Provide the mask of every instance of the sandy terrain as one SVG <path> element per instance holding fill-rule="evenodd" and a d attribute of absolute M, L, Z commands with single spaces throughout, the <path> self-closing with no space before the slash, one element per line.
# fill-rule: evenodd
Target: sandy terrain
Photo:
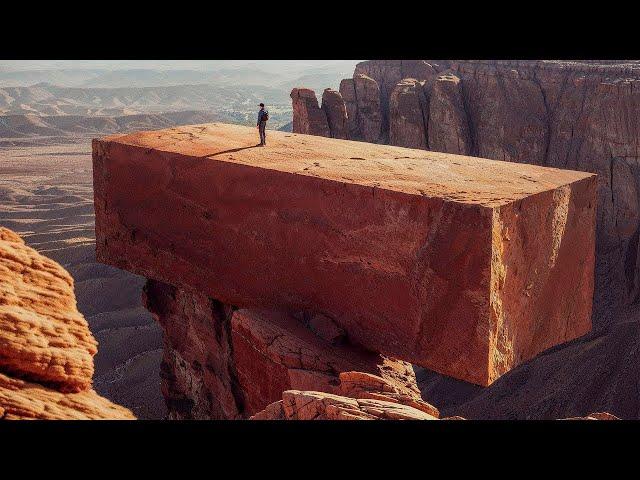
<path fill-rule="evenodd" d="M 58 143 L 53 140 L 14 142 L 14 146 L 0 145 L 0 224 L 20 233 L 29 245 L 62 264 L 74 278 L 79 310 L 86 316 L 92 331 L 99 343 L 99 351 L 95 358 L 94 386 L 98 392 L 113 401 L 129 408 L 140 418 L 162 418 L 165 414 L 164 401 L 160 392 L 159 367 L 162 353 L 161 330 L 141 304 L 140 293 L 144 280 L 140 277 L 95 262 L 91 150 L 90 138 L 75 138 L 75 143 Z"/>

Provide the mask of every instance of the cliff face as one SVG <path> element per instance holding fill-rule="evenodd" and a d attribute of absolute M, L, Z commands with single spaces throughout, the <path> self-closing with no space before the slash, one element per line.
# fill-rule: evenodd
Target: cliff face
<path fill-rule="evenodd" d="M 640 112 L 640 63 L 528 61 L 367 61 L 356 66 L 353 80 L 344 80 L 341 90 L 347 112 L 351 139 L 405 145 L 439 151 L 598 173 L 598 185 L 596 322 L 598 327 L 610 323 L 612 307 L 633 304 L 640 298 L 640 262 L 639 257 L 640 219 L 639 175 L 637 146 L 640 142 Z M 362 136 L 362 125 L 376 125 L 381 124 L 381 135 Z M 352 85 L 364 77 L 369 78 L 363 99 Z M 380 113 L 369 96 L 377 87 L 379 94 Z"/>
<path fill-rule="evenodd" d="M 61 266 L 26 246 L 20 236 L 0 226 L 0 419 L 131 419 L 135 417 L 128 410 L 113 404 L 95 393 L 91 388 L 94 367 L 93 358 L 97 351 L 97 343 L 89 331 L 86 319 L 77 311 L 72 278 Z"/>

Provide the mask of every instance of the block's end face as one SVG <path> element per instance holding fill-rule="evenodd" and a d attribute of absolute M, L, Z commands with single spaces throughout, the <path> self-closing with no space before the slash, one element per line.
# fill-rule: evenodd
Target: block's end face
<path fill-rule="evenodd" d="M 545 350 L 590 332 L 594 286 L 596 198 L 596 176 L 592 175 L 558 188 L 522 200 L 495 210 L 493 232 L 492 276 L 491 289 L 491 322 L 492 330 L 490 338 L 488 383 L 492 383 L 501 375 L 520 364 L 529 360 Z"/>
<path fill-rule="evenodd" d="M 437 215 L 437 221 L 432 223 L 418 253 L 414 274 L 417 305 L 415 317 L 419 320 L 412 336 L 415 346 L 411 362 L 452 377 L 472 383 L 483 385 L 487 382 L 487 360 L 491 270 L 491 234 L 493 210 L 469 205 L 449 205 Z"/>

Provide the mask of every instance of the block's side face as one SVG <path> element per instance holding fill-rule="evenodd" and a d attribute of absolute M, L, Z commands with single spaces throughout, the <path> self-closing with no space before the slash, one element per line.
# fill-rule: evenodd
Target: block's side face
<path fill-rule="evenodd" d="M 458 204 L 451 204 L 439 212 L 436 220 L 431 223 L 429 231 L 416 255 L 416 263 L 412 273 L 413 283 L 420 304 L 419 321 L 416 325 L 416 348 L 420 353 L 419 361 L 414 362 L 438 372 L 479 385 L 487 385 L 490 321 L 491 243 L 492 209 Z"/>
<path fill-rule="evenodd" d="M 596 184 L 594 176 L 522 200 L 496 209 L 494 213 L 491 305 L 492 331 L 490 351 L 490 381 L 546 349 L 585 334 L 591 329 L 592 300 L 594 287 Z"/>
<path fill-rule="evenodd" d="M 287 310 L 308 310 L 327 315 L 346 330 L 351 340 L 375 351 L 432 368 L 460 379 L 481 383 L 479 371 L 486 371 L 486 352 L 481 364 L 479 351 L 486 348 L 491 245 L 491 210 L 477 205 L 463 205 L 427 197 L 345 183 L 203 158 L 191 157 L 110 142 L 98 142 L 94 147 L 94 176 L 96 180 L 96 219 L 98 260 L 175 286 L 188 286 L 233 306 Z"/>

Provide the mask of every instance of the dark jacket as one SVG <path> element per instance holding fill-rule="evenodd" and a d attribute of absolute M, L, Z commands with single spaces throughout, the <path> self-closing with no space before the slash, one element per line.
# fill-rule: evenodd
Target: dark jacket
<path fill-rule="evenodd" d="M 263 109 L 259 111 L 258 116 L 257 125 L 264 121 L 266 122 L 266 120 L 263 120 L 264 117 L 267 113 L 267 111 Z"/>

